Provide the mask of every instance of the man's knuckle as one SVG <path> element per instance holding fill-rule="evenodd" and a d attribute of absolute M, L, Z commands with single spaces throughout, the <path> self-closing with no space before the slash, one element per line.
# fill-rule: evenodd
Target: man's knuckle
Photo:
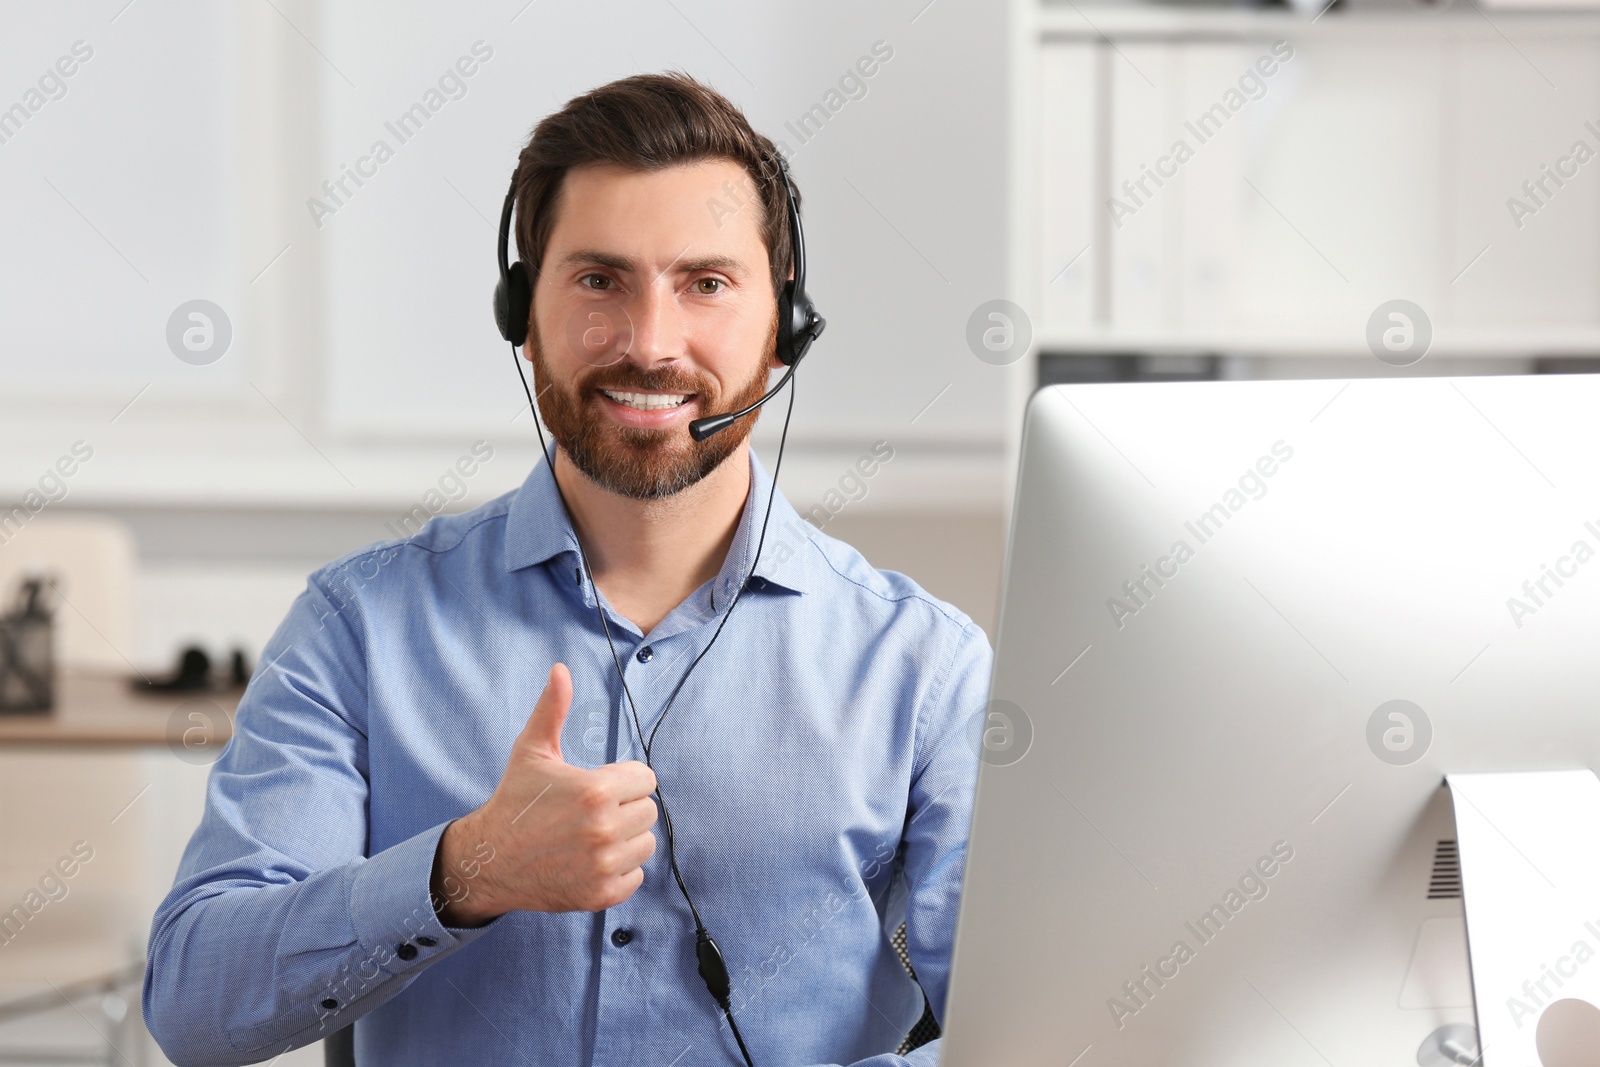
<path fill-rule="evenodd" d="M 601 780 L 591 778 L 583 782 L 577 789 L 576 798 L 580 806 L 589 811 L 598 811 L 605 807 L 609 799 L 609 791 Z"/>
<path fill-rule="evenodd" d="M 596 854 L 599 870 L 608 876 L 614 876 L 623 872 L 631 865 L 624 847 L 616 844 L 597 850 Z"/>
<path fill-rule="evenodd" d="M 586 854 L 582 865 L 582 869 L 585 879 L 592 882 L 602 880 L 610 874 L 610 859 L 608 851 L 602 847 L 597 846 L 590 849 Z"/>

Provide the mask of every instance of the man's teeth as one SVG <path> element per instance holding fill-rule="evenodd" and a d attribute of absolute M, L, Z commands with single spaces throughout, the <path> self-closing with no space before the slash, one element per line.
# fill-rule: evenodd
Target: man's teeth
<path fill-rule="evenodd" d="M 691 394 L 663 394 L 631 392 L 603 389 L 601 391 L 609 398 L 618 403 L 635 409 L 647 411 L 662 410 L 678 406 L 685 402 Z"/>

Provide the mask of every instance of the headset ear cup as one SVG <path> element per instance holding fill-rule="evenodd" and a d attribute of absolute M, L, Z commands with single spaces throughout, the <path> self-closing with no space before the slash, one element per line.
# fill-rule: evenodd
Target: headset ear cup
<path fill-rule="evenodd" d="M 776 354 L 782 365 L 789 366 L 795 362 L 795 321 L 793 311 L 793 301 L 794 281 L 786 281 L 778 297 L 777 322 Z"/>
<path fill-rule="evenodd" d="M 525 341 L 528 331 L 531 310 L 532 292 L 529 276 L 524 264 L 520 260 L 510 266 L 510 300 L 511 324 L 516 337 L 515 343 L 520 345 Z"/>
<path fill-rule="evenodd" d="M 510 265 L 508 272 L 497 282 L 494 299 L 494 311 L 497 324 L 502 335 L 507 341 L 515 345 L 521 345 L 526 339 L 531 307 L 531 287 L 525 265 L 520 260 Z"/>
<path fill-rule="evenodd" d="M 790 354 L 795 363 L 805 355 L 823 325 L 822 321 L 816 316 L 814 306 L 806 294 L 801 293 L 790 311 L 791 331 L 791 341 Z"/>
<path fill-rule="evenodd" d="M 496 282 L 493 298 L 493 312 L 497 328 L 503 338 L 509 341 L 508 324 L 509 320 L 507 284 L 503 275 Z"/>

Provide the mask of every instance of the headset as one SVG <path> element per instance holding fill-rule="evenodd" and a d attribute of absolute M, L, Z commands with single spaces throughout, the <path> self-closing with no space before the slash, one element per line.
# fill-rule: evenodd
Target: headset
<path fill-rule="evenodd" d="M 762 406 L 787 384 L 813 341 L 822 333 L 827 322 L 817 311 L 805 288 L 806 266 L 803 230 L 787 168 L 781 153 L 774 151 L 771 158 L 775 161 L 785 189 L 795 277 L 785 282 L 778 297 L 776 356 L 787 369 L 783 378 L 758 400 L 739 411 L 696 419 L 689 426 L 691 437 L 700 442 Z M 498 239 L 499 280 L 494 293 L 494 316 L 502 337 L 516 347 L 525 342 L 532 304 L 532 283 L 528 270 L 520 258 L 513 264 L 508 261 L 510 225 L 516 194 L 516 182 L 514 177 L 503 204 Z"/>
<path fill-rule="evenodd" d="M 786 281 L 778 297 L 776 356 L 787 369 L 782 379 L 755 402 L 738 411 L 705 417 L 690 422 L 689 433 L 698 443 L 761 407 L 792 380 L 796 367 L 827 324 L 806 293 L 804 235 L 791 181 L 781 153 L 771 153 L 784 183 L 795 278 Z M 554 475 L 553 458 L 546 444 L 533 395 L 523 374 L 518 349 L 525 341 L 532 307 L 532 283 L 524 262 L 508 260 L 510 226 L 516 193 L 515 176 L 503 204 L 498 237 L 499 278 L 494 295 L 494 314 L 501 336 L 511 344 L 517 373 L 527 398 L 553 484 L 570 520 L 571 510 Z M 749 572 L 726 608 L 710 640 L 689 665 L 677 683 L 649 735 L 645 737 L 586 555 L 579 543 L 578 557 L 596 597 L 596 610 L 648 765 L 654 771 L 651 754 L 655 736 L 691 673 L 715 643 L 750 582 L 761 556 L 795 399 L 792 387 L 758 542 Z M 731 979 L 721 951 L 705 926 L 676 863 L 674 829 L 658 780 L 655 795 L 661 812 L 671 873 L 691 912 L 696 928 L 696 954 L 699 974 L 727 1020 L 746 1066 L 754 1065 L 731 1009 Z"/>

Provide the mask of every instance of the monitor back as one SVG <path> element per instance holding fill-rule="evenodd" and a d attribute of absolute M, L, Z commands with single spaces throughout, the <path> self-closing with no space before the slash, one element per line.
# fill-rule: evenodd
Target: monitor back
<path fill-rule="evenodd" d="M 1039 391 L 1028 407 L 988 716 L 974 741 L 983 747 L 946 1018 L 942 1063 L 1091 1067 L 1311 1067 L 1414 1064 L 1430 1034 L 1474 1022 L 1445 772 L 1600 767 L 1600 375 L 1057 386 Z"/>

